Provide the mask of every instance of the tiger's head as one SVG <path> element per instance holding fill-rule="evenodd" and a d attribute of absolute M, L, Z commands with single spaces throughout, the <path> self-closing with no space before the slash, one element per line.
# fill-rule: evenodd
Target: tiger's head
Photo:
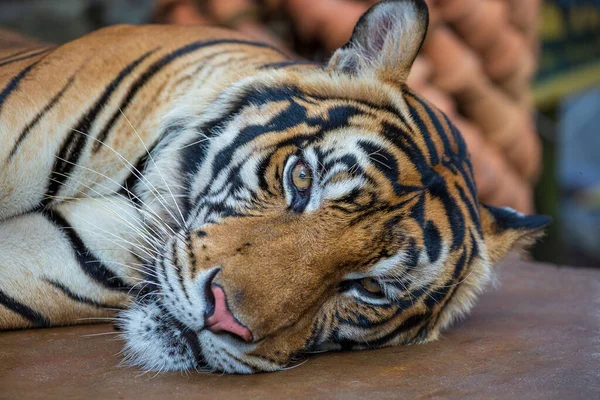
<path fill-rule="evenodd" d="M 166 209 L 154 191 L 142 191 L 144 203 L 173 224 L 160 257 L 152 268 L 155 289 L 120 316 L 130 360 L 146 368 L 164 370 L 204 368 L 237 373 L 280 370 L 298 355 L 322 350 L 363 349 L 436 340 L 440 331 L 472 307 L 474 299 L 491 278 L 491 267 L 517 243 L 532 242 L 549 220 L 479 204 L 467 149 L 459 132 L 444 114 L 409 90 L 404 84 L 427 31 L 428 11 L 423 1 L 406 0 L 377 3 L 358 22 L 349 43 L 337 50 L 325 68 L 269 70 L 235 83 L 199 115 L 193 104 L 176 111 L 165 126 L 170 139 L 153 150 L 153 162 L 146 165 L 146 175 L 164 193 L 177 192 Z"/>

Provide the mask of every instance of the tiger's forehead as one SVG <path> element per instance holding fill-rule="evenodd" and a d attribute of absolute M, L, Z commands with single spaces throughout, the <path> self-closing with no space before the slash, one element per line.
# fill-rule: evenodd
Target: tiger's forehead
<path fill-rule="evenodd" d="M 335 79 L 330 78 L 320 87 L 312 80 L 266 86 L 259 84 L 247 88 L 231 102 L 230 112 L 251 106 L 264 117 L 273 117 L 269 122 L 269 127 L 276 130 L 304 124 L 319 129 L 318 134 L 313 136 L 312 140 L 321 139 L 324 133 L 348 126 L 362 127 L 371 134 L 384 136 L 394 142 L 410 139 L 408 145 L 418 147 L 409 150 L 419 150 L 423 162 L 433 165 L 443 162 L 466 159 L 466 147 L 459 132 L 444 114 L 436 108 L 413 94 L 406 86 L 394 87 L 383 84 L 373 86 L 367 85 L 363 82 L 355 82 L 349 86 L 346 81 L 340 83 L 343 88 L 332 88 Z"/>

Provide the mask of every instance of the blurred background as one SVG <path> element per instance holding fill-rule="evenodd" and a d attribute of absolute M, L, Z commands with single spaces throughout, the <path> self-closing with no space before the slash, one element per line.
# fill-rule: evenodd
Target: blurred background
<path fill-rule="evenodd" d="M 563 264 L 600 267 L 600 0 L 427 0 L 430 7 L 430 27 L 426 41 L 409 78 L 411 88 L 446 112 L 465 136 L 472 156 L 480 199 L 492 205 L 509 206 L 526 213 L 536 212 L 552 215 L 555 220 L 545 240 L 534 248 L 533 255 L 537 260 Z M 122 23 L 158 23 L 216 25 L 238 30 L 256 39 L 266 41 L 295 56 L 324 62 L 335 49 L 347 41 L 358 18 L 375 1 L 361 0 L 0 0 L 0 27 L 38 38 L 43 41 L 60 44 L 104 26 Z"/>

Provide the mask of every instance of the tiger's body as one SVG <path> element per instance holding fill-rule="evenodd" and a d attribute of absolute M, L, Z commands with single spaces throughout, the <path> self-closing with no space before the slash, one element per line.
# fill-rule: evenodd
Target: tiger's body
<path fill-rule="evenodd" d="M 337 51 L 327 66 L 293 62 L 276 49 L 227 31 L 210 28 L 156 26 L 107 28 L 60 47 L 0 47 L 0 303 L 0 329 L 55 326 L 112 318 L 116 309 L 128 309 L 119 316 L 130 359 L 148 369 L 206 368 L 241 373 L 281 369 L 296 353 L 325 349 L 358 349 L 432 340 L 457 316 L 465 313 L 490 278 L 492 265 L 516 242 L 538 233 L 547 220 L 479 206 L 465 144 L 447 117 L 407 89 L 404 83 L 425 34 L 428 12 L 421 1 L 383 1 L 360 20 L 349 45 Z"/>

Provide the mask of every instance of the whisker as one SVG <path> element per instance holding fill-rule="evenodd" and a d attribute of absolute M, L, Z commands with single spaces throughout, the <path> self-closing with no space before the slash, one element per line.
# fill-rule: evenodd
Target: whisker
<path fill-rule="evenodd" d="M 72 180 L 87 188 L 91 191 L 97 194 L 99 197 L 104 199 L 113 205 L 120 206 L 120 204 L 116 203 L 113 199 L 109 199 L 109 198 L 83 183 L 76 179 L 70 178 Z M 142 223 L 141 219 L 137 218 L 132 213 L 127 213 L 134 221 L 138 222 L 139 227 L 143 229 L 147 230 L 148 225 Z M 90 199 L 98 199 L 93 197 L 86 193 L 81 192 L 78 188 L 72 186 L 65 183 L 60 182 L 63 186 L 69 187 Z M 138 230 L 138 231 L 144 239 L 152 238 L 148 231 L 148 237 L 142 232 Z M 146 210 L 136 208 L 136 211 L 144 213 L 142 212 Z M 124 219 L 117 214 L 120 219 L 125 222 L 130 222 Z M 69 177 L 61 173 L 58 173 L 58 175 Z M 156 226 L 162 227 L 161 223 Z M 155 230 L 152 231 L 156 234 L 158 233 Z M 106 188 L 103 184 L 98 184 L 102 186 Z M 59 182 L 57 180 L 51 179 L 56 182 Z M 77 200 L 77 198 L 72 198 L 73 200 Z M 155 217 L 150 215 L 151 219 Z M 133 229 L 136 230 L 136 228 L 132 226 Z M 175 234 L 174 230 L 172 234 Z M 122 207 L 119 208 L 122 210 Z M 161 218 L 157 216 L 159 219 Z"/>
<path fill-rule="evenodd" d="M 206 141 L 210 141 L 210 138 L 206 137 L 202 139 L 191 143 L 186 145 L 172 150 L 166 153 L 168 153 L 168 154 L 185 149 L 186 148 L 202 143 Z"/>
<path fill-rule="evenodd" d="M 151 245 L 154 249 L 158 251 L 156 247 L 152 245 L 153 237 L 151 236 L 146 236 L 146 234 L 136 226 L 133 226 L 130 221 L 124 218 L 113 210 L 109 209 L 105 207 L 97 207 L 100 209 L 110 213 L 118 219 L 124 222 L 135 232 L 139 234 L 142 239 L 149 245 Z M 72 201 L 77 201 L 81 199 L 76 198 L 72 198 L 61 196 L 61 200 Z M 130 213 L 126 213 L 137 223 L 138 219 Z M 100 198 L 89 197 L 90 200 L 100 201 Z M 112 204 L 118 205 L 111 200 L 107 198 L 104 199 Z M 55 181 L 52 178 L 51 181 Z"/>
<path fill-rule="evenodd" d="M 96 320 L 101 321 L 114 321 L 118 319 L 119 318 L 109 317 L 84 317 L 82 318 L 78 318 L 74 320 L 77 321 Z"/>
<path fill-rule="evenodd" d="M 73 165 L 93 173 L 97 174 L 102 177 L 109 180 L 117 185 L 121 189 L 125 191 L 128 196 L 130 200 L 132 200 L 131 196 L 135 197 L 135 200 L 140 202 L 140 204 L 144 205 L 149 210 L 138 210 L 143 211 L 151 212 L 158 220 L 162 221 L 159 215 L 155 212 L 138 196 L 133 192 L 124 186 L 113 179 L 100 172 L 72 162 L 55 155 L 55 159 L 56 158 L 62 161 Z M 100 183 L 95 183 L 95 184 L 104 188 L 110 190 L 108 187 Z M 82 183 L 64 174 L 60 174 L 81 184 Z M 78 190 L 78 189 L 74 187 L 61 182 L 61 184 L 72 188 Z M 91 190 L 95 190 L 89 187 L 87 187 Z M 83 192 L 77 191 L 80 193 L 84 194 Z M 100 193 L 96 192 L 102 196 L 104 196 Z M 186 197 L 183 194 L 182 197 Z"/>
<path fill-rule="evenodd" d="M 81 335 L 80 337 L 86 338 L 102 336 L 111 335 L 118 335 L 122 333 L 120 332 L 104 332 L 100 333 L 90 334 Z"/>
<path fill-rule="evenodd" d="M 308 362 L 308 359 L 304 359 L 304 360 L 296 364 L 291 366 L 283 367 L 282 370 L 289 370 L 294 369 L 298 367 L 303 365 Z"/>
<path fill-rule="evenodd" d="M 85 136 L 99 143 L 107 148 L 113 152 L 118 157 L 120 162 L 127 167 L 130 173 L 131 173 L 143 183 L 146 188 L 159 197 L 163 198 L 162 197 L 157 188 L 130 162 L 122 155 L 116 150 L 102 141 L 86 133 L 71 127 L 65 126 L 65 128 L 69 129 L 75 132 Z M 177 220 L 166 205 L 159 198 L 158 200 L 166 211 L 175 221 Z"/>
<path fill-rule="evenodd" d="M 379 154 L 379 150 L 375 151 L 375 152 L 368 154 L 369 159 L 372 161 L 376 162 L 385 167 L 388 169 L 392 169 L 390 166 L 377 159 L 372 157 L 374 155 L 378 155 L 386 159 L 387 162 L 388 158 L 385 156 L 381 154 Z"/>
<path fill-rule="evenodd" d="M 157 254 L 152 254 L 149 250 L 133 243 L 123 239 L 112 233 L 107 231 L 88 221 L 80 217 L 81 220 L 95 228 L 112 236 L 114 236 L 126 243 L 148 255 L 150 258 L 154 258 Z M 108 238 L 106 236 L 100 235 L 101 238 L 110 242 L 120 247 L 128 252 L 132 251 L 131 250 Z M 79 227 L 77 228 L 72 227 L 71 229 L 75 229 L 79 230 L 93 233 L 98 236 L 98 232 L 94 230 Z M 150 262 L 150 260 L 145 259 L 141 257 L 145 262 Z"/>
<path fill-rule="evenodd" d="M 167 183 L 162 173 L 153 158 L 146 145 L 137 131 L 130 121 L 126 116 L 120 107 L 119 110 L 138 138 L 140 142 L 143 146 L 148 156 L 154 165 L 162 180 L 172 197 L 178 212 L 181 218 L 181 223 L 176 220 L 180 227 L 187 229 L 186 221 L 179 207 L 177 200 L 173 197 L 173 193 L 170 187 Z"/>

